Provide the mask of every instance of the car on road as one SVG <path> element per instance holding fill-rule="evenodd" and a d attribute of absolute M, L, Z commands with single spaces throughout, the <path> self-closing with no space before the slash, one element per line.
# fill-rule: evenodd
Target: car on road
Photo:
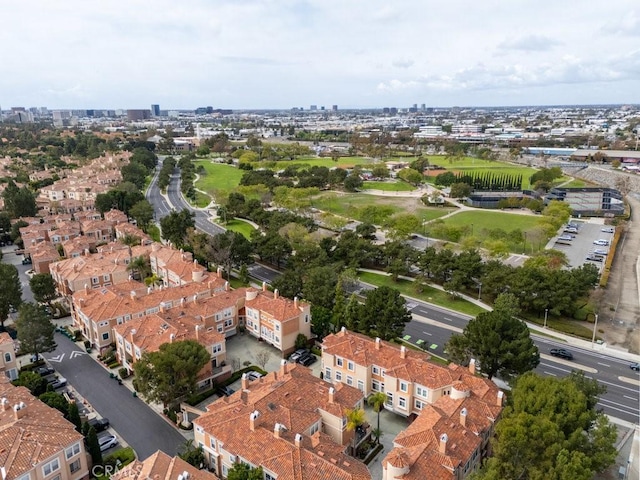
<path fill-rule="evenodd" d="M 31 363 L 34 363 L 39 361 L 43 361 L 45 359 L 39 354 L 35 355 L 31 355 L 30 360 Z"/>
<path fill-rule="evenodd" d="M 561 358 L 568 360 L 573 360 L 573 354 L 570 352 L 564 349 L 560 348 L 556 349 L 551 349 L 550 352 L 551 355 L 556 357 Z"/>
<path fill-rule="evenodd" d="M 88 420 L 88 424 L 94 428 L 96 432 L 100 432 L 104 431 L 108 429 L 110 425 L 109 419 L 105 418 L 95 418 Z"/>
<path fill-rule="evenodd" d="M 258 379 L 262 377 L 263 375 L 258 372 L 252 371 L 248 372 L 247 373 L 247 379 L 251 381 L 257 380 Z"/>
<path fill-rule="evenodd" d="M 67 379 L 63 377 L 52 377 L 46 380 L 48 381 L 48 382 L 54 389 L 58 389 L 66 386 L 67 384 Z"/>
<path fill-rule="evenodd" d="M 289 361 L 293 363 L 297 363 L 299 358 L 302 356 L 310 353 L 310 349 L 302 348 L 304 349 L 299 349 L 292 353 L 289 358 Z"/>
<path fill-rule="evenodd" d="M 302 356 L 303 357 L 298 358 L 297 363 L 307 367 L 311 365 L 317 361 L 317 357 L 311 353 L 306 354 Z"/>
<path fill-rule="evenodd" d="M 217 388 L 217 392 L 219 396 L 230 396 L 235 392 L 231 387 L 227 386 L 220 386 Z"/>
<path fill-rule="evenodd" d="M 51 367 L 46 365 L 37 368 L 33 371 L 43 377 L 47 376 L 54 373 L 56 371 Z"/>
<path fill-rule="evenodd" d="M 609 245 L 609 241 L 604 239 L 598 239 L 593 242 L 593 244 L 600 246 L 607 246 Z"/>
<path fill-rule="evenodd" d="M 603 228 L 602 227 L 601 232 L 608 233 L 614 233 L 615 231 L 616 230 L 612 227 L 606 227 L 608 228 Z"/>
<path fill-rule="evenodd" d="M 98 442 L 100 447 L 100 451 L 103 452 L 109 449 L 118 445 L 119 443 L 117 439 L 114 435 L 107 435 L 98 438 Z"/>
<path fill-rule="evenodd" d="M 636 362 L 634 362 L 630 364 L 630 368 L 635 371 L 640 371 L 640 363 Z"/>

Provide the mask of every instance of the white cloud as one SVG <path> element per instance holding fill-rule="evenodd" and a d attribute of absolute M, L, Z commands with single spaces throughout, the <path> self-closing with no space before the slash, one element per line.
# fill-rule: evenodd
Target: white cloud
<path fill-rule="evenodd" d="M 514 38 L 510 38 L 501 42 L 498 46 L 498 50 L 515 50 L 519 51 L 532 52 L 536 51 L 541 52 L 548 51 L 562 43 L 555 39 L 546 36 L 533 34 Z"/>

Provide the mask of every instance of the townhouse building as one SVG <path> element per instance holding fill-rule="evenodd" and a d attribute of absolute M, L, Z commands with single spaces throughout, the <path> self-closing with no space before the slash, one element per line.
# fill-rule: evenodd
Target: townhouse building
<path fill-rule="evenodd" d="M 85 255 L 89 252 L 95 247 L 95 243 L 86 237 L 84 236 L 79 236 L 62 242 L 61 244 L 63 249 L 64 256 L 68 259 L 75 258 L 80 256 Z"/>
<path fill-rule="evenodd" d="M 0 377 L 5 376 L 12 380 L 18 379 L 18 367 L 15 349 L 15 345 L 13 340 L 8 333 L 2 332 L 0 335 Z"/>
<path fill-rule="evenodd" d="M 311 321 L 310 304 L 300 301 L 297 297 L 292 300 L 280 296 L 277 289 L 273 293 L 268 291 L 264 283 L 261 291 L 252 288 L 247 290 L 244 321 L 248 332 L 253 336 L 270 344 L 279 350 L 285 355 L 295 350 L 295 340 L 300 333 L 308 339 L 311 338 Z"/>
<path fill-rule="evenodd" d="M 26 387 L 14 387 L 7 378 L 0 377 L 0 451 L 0 469 L 3 480 L 78 480 L 90 478 L 83 436 L 75 430 L 74 425 L 63 417 L 62 413 L 50 407 L 31 395 Z"/>
<path fill-rule="evenodd" d="M 71 222 L 71 221 L 65 224 L 55 224 L 50 227 L 47 236 L 50 242 L 56 245 L 63 242 L 76 238 L 82 235 L 82 231 L 78 222 Z"/>
<path fill-rule="evenodd" d="M 141 245 L 149 245 L 153 243 L 152 239 L 138 227 L 130 223 L 122 222 L 114 225 L 114 232 L 116 240 L 122 240 L 128 236 L 131 237 L 135 237 L 139 239 Z"/>
<path fill-rule="evenodd" d="M 115 209 L 111 209 L 111 210 L 104 213 L 104 220 L 112 222 L 116 225 L 122 223 L 127 223 L 128 219 L 125 213 L 119 210 Z"/>
<path fill-rule="evenodd" d="M 200 282 L 207 281 L 209 275 L 206 268 L 198 264 L 190 252 L 184 252 L 182 249 L 178 250 L 171 246 L 165 246 L 157 242 L 154 242 L 149 253 L 150 264 L 152 273 L 158 276 L 162 280 L 164 287 L 171 287 L 183 285 L 192 282 Z"/>
<path fill-rule="evenodd" d="M 38 274 L 49 273 L 51 265 L 60 260 L 59 252 L 56 246 L 48 242 L 41 242 L 39 243 L 25 248 L 25 256 L 29 256 L 31 258 L 33 271 Z"/>
<path fill-rule="evenodd" d="M 81 223 L 81 228 L 84 235 L 95 243 L 107 243 L 115 239 L 114 225 L 111 221 L 105 220 L 88 220 Z"/>
<path fill-rule="evenodd" d="M 242 380 L 242 389 L 229 397 L 224 397 L 209 405 L 207 411 L 194 420 L 194 442 L 203 448 L 208 468 L 222 478 L 226 478 L 230 469 L 237 463 L 244 463 L 254 468 L 262 466 L 266 479 L 272 480 L 285 478 L 293 480 L 313 479 L 350 480 L 367 480 L 371 478 L 367 468 L 362 462 L 345 454 L 345 449 L 353 433 L 346 430 L 346 414 L 349 409 L 362 407 L 364 399 L 361 391 L 345 385 L 332 386 L 313 375 L 308 368 L 295 364 L 288 364 L 284 359 L 280 369 L 254 381 L 248 381 L 245 374 Z"/>
<path fill-rule="evenodd" d="M 111 475 L 111 480 L 216 480 L 220 478 L 206 470 L 200 470 L 180 458 L 176 456 L 172 457 L 161 451 L 158 451 L 144 460 L 135 460 L 117 472 Z"/>

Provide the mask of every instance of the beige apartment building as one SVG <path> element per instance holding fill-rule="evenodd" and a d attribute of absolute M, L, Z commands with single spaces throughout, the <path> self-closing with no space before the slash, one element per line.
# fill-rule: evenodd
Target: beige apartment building
<path fill-rule="evenodd" d="M 266 284 L 263 284 L 262 292 L 256 289 L 247 289 L 244 321 L 248 332 L 255 337 L 263 340 L 272 345 L 286 355 L 295 350 L 295 341 L 298 334 L 303 334 L 307 339 L 311 338 L 311 321 L 310 304 L 298 300 L 297 297 L 292 300 L 279 296 L 279 291 L 269 292 L 266 288 Z"/>
<path fill-rule="evenodd" d="M 345 385 L 334 387 L 314 376 L 308 368 L 295 364 L 288 364 L 283 360 L 280 370 L 253 381 L 247 381 L 246 374 L 242 380 L 242 390 L 228 397 L 224 397 L 208 406 L 208 410 L 194 421 L 194 442 L 203 448 L 207 462 L 207 467 L 222 478 L 226 478 L 230 469 L 237 463 L 244 463 L 254 468 L 261 466 L 268 480 L 283 479 L 300 480 L 313 479 L 350 480 L 371 480 L 366 465 L 344 453 L 353 433 L 345 431 L 347 410 L 363 406 L 364 397 L 361 392 Z"/>
<path fill-rule="evenodd" d="M 206 470 L 200 470 L 191 465 L 177 456 L 171 457 L 162 451 L 158 451 L 144 460 L 136 460 L 112 475 L 110 480 L 220 480 L 217 476 Z"/>
<path fill-rule="evenodd" d="M 14 380 L 18 378 L 18 368 L 14 342 L 8 333 L 2 332 L 0 335 L 0 378 L 2 373 L 11 380 Z"/>
<path fill-rule="evenodd" d="M 0 470 L 3 480 L 80 480 L 89 478 L 87 456 L 82 435 L 76 431 L 73 424 L 65 419 L 59 411 L 50 407 L 31 395 L 26 387 L 14 387 L 6 377 L 0 379 Z"/>
<path fill-rule="evenodd" d="M 154 274 L 161 278 L 164 286 L 171 287 L 182 285 L 192 282 L 202 282 L 208 280 L 209 274 L 204 266 L 199 265 L 190 252 L 186 252 L 156 242 L 151 245 L 149 254 L 151 269 Z M 221 271 L 219 271 L 217 276 L 221 276 Z"/>

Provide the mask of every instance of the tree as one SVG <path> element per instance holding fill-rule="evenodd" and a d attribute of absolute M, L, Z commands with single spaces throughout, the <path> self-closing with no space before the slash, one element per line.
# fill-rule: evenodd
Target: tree
<path fill-rule="evenodd" d="M 398 290 L 386 286 L 382 286 L 378 288 L 367 292 L 364 306 L 362 310 L 362 316 L 367 325 L 370 325 L 372 333 L 384 340 L 391 340 L 402 335 L 405 323 L 408 323 L 411 319 L 411 315 L 406 308 L 405 301 Z"/>
<path fill-rule="evenodd" d="M 198 373 L 210 360 L 210 356 L 206 349 L 196 341 L 190 340 L 162 344 L 157 352 L 144 352 L 140 360 L 134 364 L 135 379 L 140 393 L 146 400 L 160 402 L 165 405 L 170 404 L 184 396 L 193 393 L 196 388 L 196 381 Z"/>
<path fill-rule="evenodd" d="M 471 194 L 472 190 L 471 186 L 464 183 L 455 183 L 451 185 L 450 197 L 458 199 L 465 197 L 467 197 Z"/>
<path fill-rule="evenodd" d="M 369 396 L 367 400 L 368 405 L 372 407 L 374 411 L 377 415 L 377 429 L 380 433 L 380 413 L 383 408 L 387 400 L 387 395 L 383 392 L 376 392 Z M 379 445 L 379 439 L 380 435 L 377 435 L 377 442 Z"/>
<path fill-rule="evenodd" d="M 344 186 L 347 191 L 354 192 L 358 189 L 362 187 L 363 182 L 359 175 L 355 173 L 350 173 L 344 180 Z"/>
<path fill-rule="evenodd" d="M 161 219 L 160 224 L 163 238 L 171 242 L 177 247 L 183 246 L 187 230 L 195 227 L 195 221 L 194 223 L 195 214 L 184 208 L 180 213 L 173 211 L 168 215 Z"/>
<path fill-rule="evenodd" d="M 352 293 L 346 306 L 342 323 L 340 324 L 335 324 L 335 331 L 339 330 L 343 325 L 349 330 L 356 331 L 367 334 L 369 333 L 371 324 L 370 325 L 369 320 L 362 314 L 364 306 L 359 301 L 355 293 Z"/>
<path fill-rule="evenodd" d="M 127 270 L 131 272 L 132 277 L 137 280 L 141 280 L 149 277 L 152 273 L 150 262 L 150 258 L 146 256 L 142 255 L 137 257 L 133 258 L 127 266 Z"/>
<path fill-rule="evenodd" d="M 0 263 L 0 327 L 4 328 L 4 324 L 12 308 L 17 310 L 22 302 L 22 288 L 17 269 L 14 265 Z"/>
<path fill-rule="evenodd" d="M 146 200 L 141 200 L 133 205 L 129 210 L 129 214 L 136 222 L 139 228 L 145 231 L 154 217 L 154 209 L 150 202 Z"/>
<path fill-rule="evenodd" d="M 34 299 L 38 302 L 50 305 L 50 302 L 57 298 L 56 283 L 50 274 L 46 273 L 33 275 L 29 281 L 30 287 L 32 291 Z"/>
<path fill-rule="evenodd" d="M 483 312 L 469 322 L 461 335 L 453 335 L 445 347 L 454 363 L 467 364 L 472 357 L 479 361 L 482 373 L 490 379 L 497 375 L 506 380 L 515 375 L 519 375 L 533 369 L 539 364 L 540 358 L 538 350 L 530 337 L 529 331 L 525 323 L 517 319 L 510 314 L 510 310 L 496 310 L 489 312 Z"/>
<path fill-rule="evenodd" d="M 332 312 L 324 307 L 313 305 L 311 305 L 311 329 L 318 339 L 320 340 L 333 331 L 332 316 Z"/>
<path fill-rule="evenodd" d="M 398 172 L 398 177 L 410 184 L 414 185 L 418 185 L 422 182 L 424 177 L 422 173 L 417 171 L 410 168 L 404 168 Z"/>
<path fill-rule="evenodd" d="M 357 429 L 364 424 L 366 419 L 365 415 L 365 411 L 361 408 L 358 407 L 354 409 L 347 409 L 345 414 L 346 418 L 346 430 L 350 432 L 354 432 L 352 444 L 352 455 L 355 456 L 356 443 L 357 435 Z"/>
<path fill-rule="evenodd" d="M 53 351 L 56 347 L 54 336 L 55 327 L 47 315 L 42 308 L 30 302 L 21 305 L 16 323 L 17 333 L 17 337 L 20 342 L 22 350 L 31 353 L 36 356 L 41 353 Z"/>
<path fill-rule="evenodd" d="M 228 472 L 227 476 L 227 480 L 263 480 L 264 474 L 262 467 L 252 468 L 248 464 L 242 463 L 236 463 Z"/>
<path fill-rule="evenodd" d="M 64 417 L 68 419 L 69 405 L 67 401 L 63 395 L 52 391 L 48 391 L 38 396 L 40 397 L 37 398 L 50 407 L 54 408 L 61 412 L 64 416 Z"/>
<path fill-rule="evenodd" d="M 267 350 L 264 350 L 259 352 L 255 355 L 256 359 L 256 363 L 264 370 L 266 365 L 271 357 L 271 353 Z"/>
<path fill-rule="evenodd" d="M 22 371 L 16 380 L 12 383 L 17 386 L 22 386 L 26 388 L 30 391 L 33 396 L 38 396 L 46 392 L 48 384 L 47 380 L 41 376 L 37 373 L 32 371 Z"/>
<path fill-rule="evenodd" d="M 504 409 L 501 420 L 496 427 L 496 437 L 493 441 L 494 455 L 487 462 L 478 476 L 481 480 L 512 478 L 553 478 L 570 480 L 588 480 L 614 462 L 616 455 L 616 429 L 602 412 L 596 411 L 597 394 L 602 392 L 595 380 L 586 380 L 571 376 L 563 378 L 541 377 L 530 371 L 517 379 L 511 393 L 509 405 Z"/>
<path fill-rule="evenodd" d="M 337 268 L 333 265 L 326 265 L 314 267 L 309 269 L 304 276 L 303 290 L 304 298 L 312 304 L 318 305 L 329 309 L 333 309 L 338 279 Z"/>
<path fill-rule="evenodd" d="M 205 459 L 202 446 L 195 446 L 192 440 L 188 439 L 180 446 L 178 456 L 183 460 L 195 467 L 199 469 L 205 464 Z"/>
<path fill-rule="evenodd" d="M 97 434 L 95 428 L 90 425 L 86 436 L 87 446 L 87 450 L 91 457 L 93 465 L 97 465 L 102 464 L 103 460 L 102 457 L 102 453 L 99 446 Z"/>
<path fill-rule="evenodd" d="M 81 432 L 82 427 L 82 423 L 77 404 L 74 402 L 68 403 L 67 410 L 67 417 L 69 421 L 75 425 L 76 431 Z"/>

